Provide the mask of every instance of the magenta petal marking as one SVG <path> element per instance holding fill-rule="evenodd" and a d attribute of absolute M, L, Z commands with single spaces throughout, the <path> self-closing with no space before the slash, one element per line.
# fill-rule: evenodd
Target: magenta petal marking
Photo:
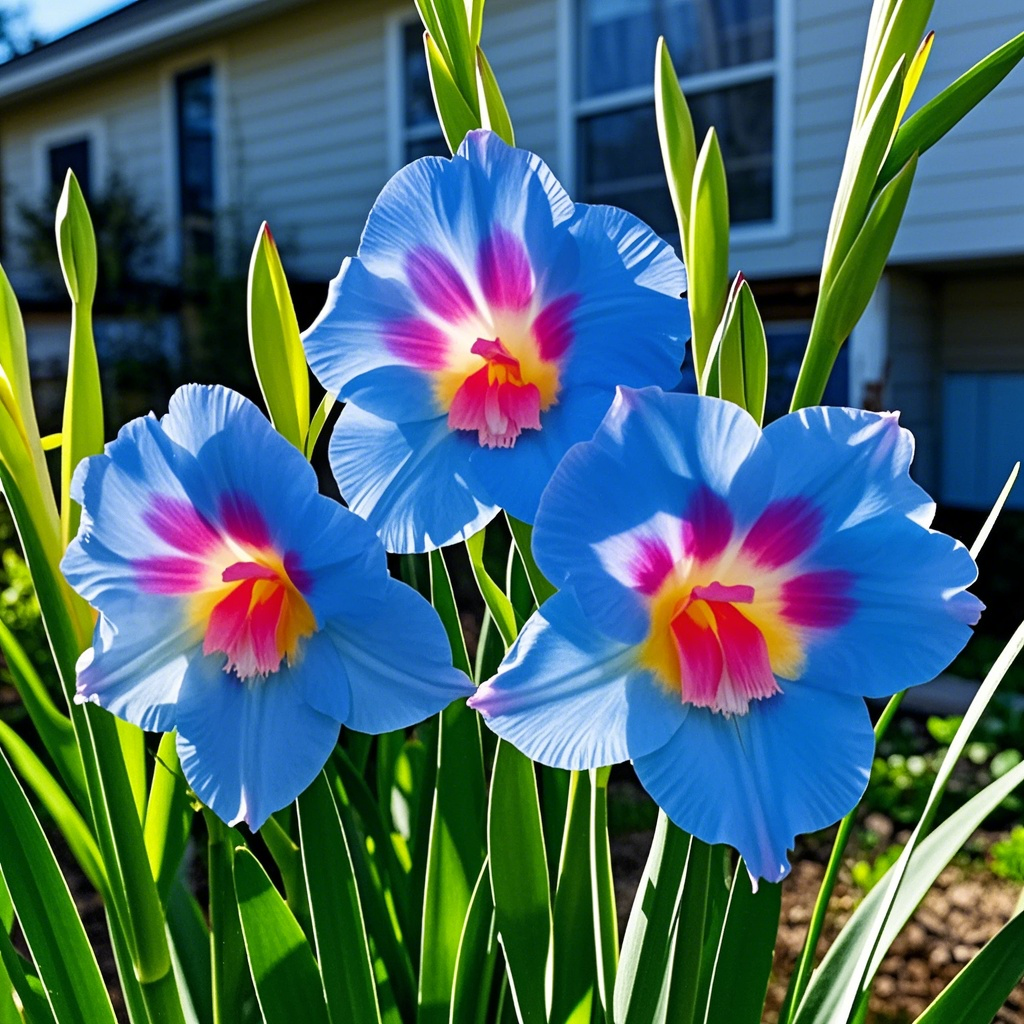
<path fill-rule="evenodd" d="M 674 570 L 674 559 L 668 546 L 661 538 L 649 537 L 640 540 L 637 551 L 633 557 L 628 570 L 634 588 L 647 596 L 652 596 L 657 593 L 667 576 Z"/>
<path fill-rule="evenodd" d="M 553 361 L 563 357 L 572 344 L 574 336 L 573 319 L 581 297 L 575 293 L 570 293 L 554 300 L 545 306 L 535 318 L 532 327 L 540 358 L 547 361 Z"/>
<path fill-rule="evenodd" d="M 684 610 L 672 620 L 671 626 L 676 643 L 679 661 L 682 689 L 682 698 L 698 706 L 711 707 L 715 701 L 724 666 L 722 650 L 714 631 L 710 626 L 699 623 Z"/>
<path fill-rule="evenodd" d="M 753 602 L 755 594 L 754 586 L 745 585 L 724 585 L 718 582 L 713 582 L 706 586 L 693 586 L 691 593 L 691 599 L 712 602 L 736 602 L 749 604 Z"/>
<path fill-rule="evenodd" d="M 421 303 L 448 323 L 456 323 L 466 318 L 475 311 L 475 304 L 464 281 L 455 266 L 440 252 L 427 246 L 419 246 L 407 256 L 405 269 L 410 284 Z"/>
<path fill-rule="evenodd" d="M 449 339 L 441 329 L 422 319 L 410 316 L 388 322 L 384 326 L 384 342 L 389 351 L 404 362 L 424 370 L 440 370 L 446 366 Z"/>
<path fill-rule="evenodd" d="M 248 629 L 249 612 L 256 580 L 249 580 L 243 582 L 215 605 L 211 612 L 204 639 L 203 650 L 204 655 L 219 652 L 227 654 L 230 662 L 235 662 L 240 652 L 244 647 Z"/>
<path fill-rule="evenodd" d="M 696 492 L 691 500 L 684 519 L 683 536 L 684 549 L 700 562 L 710 561 L 722 554 L 731 539 L 733 528 L 732 515 L 725 501 L 703 484 Z"/>
<path fill-rule="evenodd" d="M 732 707 L 724 710 L 745 710 L 749 701 L 763 698 L 781 691 L 772 671 L 766 640 L 760 630 L 738 610 L 729 603 L 717 602 L 710 605 L 716 623 L 719 641 L 723 652 L 728 683 L 742 708 Z"/>
<path fill-rule="evenodd" d="M 239 492 L 229 492 L 221 496 L 218 503 L 218 511 L 220 520 L 227 532 L 238 542 L 257 548 L 271 547 L 271 536 L 261 511 L 252 498 Z"/>
<path fill-rule="evenodd" d="M 233 582 L 242 580 L 253 579 L 275 580 L 279 578 L 277 573 L 269 567 L 255 562 L 247 561 L 240 561 L 229 566 L 222 572 L 222 581 L 227 582 Z"/>
<path fill-rule="evenodd" d="M 146 593 L 169 595 L 178 595 L 195 592 L 203 588 L 205 580 L 205 567 L 204 563 L 180 556 L 157 556 L 139 560 L 134 563 L 139 588 Z"/>
<path fill-rule="evenodd" d="M 188 502 L 177 498 L 159 495 L 154 497 L 143 517 L 144 522 L 158 537 L 174 548 L 192 555 L 201 555 L 217 547 L 222 541 L 215 528 Z"/>
<path fill-rule="evenodd" d="M 812 547 L 819 537 L 824 519 L 821 509 L 802 497 L 795 497 L 771 502 L 751 528 L 743 544 L 743 551 L 759 564 L 771 568 L 777 568 L 793 561 Z"/>
<path fill-rule="evenodd" d="M 495 309 L 521 310 L 529 306 L 533 293 L 533 275 L 527 253 L 522 242 L 511 233 L 501 228 L 496 228 L 491 236 L 480 244 L 477 256 L 477 272 L 484 296 L 490 306 Z"/>
<path fill-rule="evenodd" d="M 843 625 L 850 619 L 857 606 L 857 602 L 850 594 L 855 578 L 853 573 L 837 569 L 802 574 L 787 581 L 781 586 L 782 615 L 796 625 L 820 628 L 835 628 Z"/>

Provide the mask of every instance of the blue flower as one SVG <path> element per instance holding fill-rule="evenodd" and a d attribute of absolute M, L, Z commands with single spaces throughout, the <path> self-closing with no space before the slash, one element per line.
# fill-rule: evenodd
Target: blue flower
<path fill-rule="evenodd" d="M 742 853 L 752 878 L 781 879 L 788 871 L 787 855 L 796 835 L 828 826 L 856 806 L 866 784 L 873 756 L 873 734 L 863 696 L 880 697 L 932 679 L 965 645 L 982 607 L 965 589 L 977 578 L 974 561 L 962 544 L 929 529 L 935 506 L 909 476 L 914 441 L 893 415 L 819 407 L 784 416 L 762 432 L 746 413 L 729 402 L 650 389 L 621 391 L 593 440 L 574 446 L 556 472 L 541 501 L 532 542 L 538 565 L 561 590 L 531 618 L 497 673 L 470 700 L 494 731 L 543 764 L 579 769 L 632 759 L 641 783 L 678 826 L 709 843 L 730 843 Z"/>
<path fill-rule="evenodd" d="M 331 442 L 331 465 L 347 503 L 374 526 L 389 551 L 423 551 L 465 538 L 483 527 L 501 509 L 532 523 L 541 492 L 568 447 L 591 436 L 612 401 L 616 384 L 674 386 L 679 380 L 686 332 L 685 273 L 669 247 L 635 217 L 612 207 L 574 204 L 538 156 L 509 147 L 489 131 L 470 132 L 452 160 L 430 157 L 417 160 L 392 177 L 371 210 L 356 257 L 344 261 L 322 313 L 304 337 L 309 364 L 325 388 L 347 402 Z"/>
<path fill-rule="evenodd" d="M 127 424 L 103 454 L 83 461 L 74 477 L 72 495 L 82 506 L 81 528 L 61 565 L 69 584 L 100 613 L 93 644 L 78 661 L 77 701 L 92 701 L 149 731 L 178 731 L 177 746 L 184 774 L 199 798 L 224 820 L 258 829 L 272 812 L 290 803 L 314 778 L 335 748 L 340 724 L 373 734 L 417 723 L 471 690 L 467 678 L 452 667 L 449 646 L 438 616 L 416 592 L 388 576 L 382 544 L 362 519 L 317 492 L 316 475 L 298 450 L 276 433 L 254 404 L 226 388 L 190 385 L 174 394 L 167 417 L 142 417 Z"/>

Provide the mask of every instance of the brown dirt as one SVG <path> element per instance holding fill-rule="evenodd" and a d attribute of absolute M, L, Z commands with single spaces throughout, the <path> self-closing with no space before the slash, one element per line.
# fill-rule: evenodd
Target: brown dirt
<path fill-rule="evenodd" d="M 869 1024 L 902 1024 L 915 1020 L 953 977 L 1011 917 L 1019 895 L 1019 888 L 981 868 L 953 865 L 944 870 L 926 899 L 893 945 L 876 978 L 870 1006 Z M 811 857 L 797 861 L 784 884 L 779 934 L 764 1018 L 765 1024 L 774 1024 L 801 948 L 824 871 L 823 865 Z M 612 851 L 616 869 L 616 893 L 620 922 L 627 920 L 653 834 L 646 832 L 626 835 L 613 840 Z M 834 891 L 820 947 L 822 956 L 862 897 L 861 891 L 841 876 Z M 995 1020 L 999 1024 L 1024 1024 L 1024 984 L 1019 984 Z"/>

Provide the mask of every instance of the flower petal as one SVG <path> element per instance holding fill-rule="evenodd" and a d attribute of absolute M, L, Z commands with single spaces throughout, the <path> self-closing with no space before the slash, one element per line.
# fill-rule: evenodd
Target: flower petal
<path fill-rule="evenodd" d="M 580 296 L 572 315 L 574 338 L 564 370 L 563 385 L 566 389 L 595 384 L 610 391 L 616 385 L 632 387 L 657 386 L 669 391 L 679 383 L 688 329 L 686 305 L 680 298 L 686 287 L 686 272 L 671 247 L 635 216 L 614 207 L 576 205 L 578 216 L 569 228 L 585 258 L 572 291 Z M 642 343 L 623 343 L 626 338 L 644 339 Z"/>
<path fill-rule="evenodd" d="M 329 629 L 330 639 L 344 665 L 351 694 L 351 709 L 345 723 L 348 727 L 361 732 L 381 733 L 413 725 L 440 711 L 454 700 L 472 694 L 473 686 L 464 674 L 452 667 L 451 651 L 447 636 L 436 612 L 414 589 L 391 579 L 381 615 L 348 630 L 343 624 Z"/>
<path fill-rule="evenodd" d="M 445 418 L 397 425 L 350 404 L 343 411 L 330 442 L 331 467 L 349 508 L 368 521 L 390 552 L 421 552 L 461 540 L 480 530 L 499 510 L 484 499 L 469 466 L 469 456 L 476 445 L 476 438 L 449 431 Z"/>
<path fill-rule="evenodd" d="M 156 600 L 141 609 L 134 595 L 122 595 L 118 601 L 106 603 L 115 615 L 116 624 L 104 615 L 99 616 L 91 647 L 81 654 L 76 667 L 77 681 L 76 701 L 97 703 L 115 715 L 146 730 L 166 732 L 176 728 L 176 701 L 189 662 L 199 653 L 202 637 L 186 620 L 178 603 Z"/>
<path fill-rule="evenodd" d="M 724 498 L 733 514 L 751 522 L 757 515 L 756 498 L 770 487 L 775 464 L 754 420 L 732 403 L 710 401 L 691 396 L 667 395 L 654 387 L 637 391 L 621 388 L 592 442 L 577 445 L 568 452 L 541 498 L 533 536 L 533 551 L 540 567 L 555 585 L 570 587 L 596 628 L 626 643 L 639 643 L 649 628 L 647 606 L 642 593 L 625 583 L 640 542 L 658 528 L 677 533 L 679 520 L 707 490 L 701 508 Z M 660 537 L 671 551 L 679 545 L 677 536 Z"/>
<path fill-rule="evenodd" d="M 874 737 L 866 706 L 860 698 L 783 683 L 784 692 L 752 704 L 747 715 L 728 717 L 703 709 L 692 709 L 669 743 L 634 762 L 640 781 L 676 825 L 709 844 L 727 843 L 740 851 L 753 880 L 780 881 L 789 871 L 787 855 L 797 835 L 825 828 L 854 808 L 866 786 L 873 757 Z"/>
<path fill-rule="evenodd" d="M 185 776 L 198 797 L 229 825 L 244 820 L 255 832 L 273 812 L 289 804 L 312 782 L 331 754 L 338 738 L 339 721 L 313 708 L 306 698 L 303 672 L 285 667 L 266 679 L 247 684 L 221 670 L 223 658 L 204 657 L 191 660 L 179 697 L 177 720 L 178 735 L 177 748 Z"/>
<path fill-rule="evenodd" d="M 682 702 L 659 688 L 648 673 L 637 667 L 636 651 L 632 647 L 604 638 L 594 630 L 572 595 L 563 591 L 553 596 L 529 620 L 495 676 L 479 688 L 468 703 L 482 713 L 490 729 L 536 761 L 561 768 L 582 769 L 620 762 L 648 753 L 668 741 L 687 714 Z"/>
<path fill-rule="evenodd" d="M 934 517 L 934 502 L 908 475 L 914 451 L 914 436 L 899 426 L 897 413 L 882 414 L 844 408 L 814 407 L 786 415 L 765 428 L 765 436 L 779 463 L 771 498 L 777 500 L 797 496 L 815 503 L 826 515 L 820 527 L 823 536 L 879 515 L 896 512 L 927 528 Z"/>
<path fill-rule="evenodd" d="M 399 422 L 436 416 L 439 411 L 432 382 L 425 365 L 444 361 L 440 348 L 446 343 L 443 334 L 408 286 L 400 280 L 372 274 L 360 259 L 346 259 L 330 285 L 326 303 L 315 321 L 302 336 L 310 367 L 324 388 L 344 401 L 354 400 L 372 412 Z"/>
<path fill-rule="evenodd" d="M 848 574 L 850 613 L 837 627 L 810 632 L 804 678 L 808 684 L 878 698 L 930 680 L 943 671 L 965 646 L 983 607 L 979 600 L 965 590 L 977 578 L 977 568 L 967 549 L 953 538 L 926 529 L 895 512 L 871 518 L 826 539 L 817 547 L 816 560 L 833 570 Z"/>

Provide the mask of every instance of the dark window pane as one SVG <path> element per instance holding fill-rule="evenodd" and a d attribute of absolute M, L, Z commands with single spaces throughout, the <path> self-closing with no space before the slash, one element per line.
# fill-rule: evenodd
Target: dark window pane
<path fill-rule="evenodd" d="M 437 120 L 424 50 L 422 25 L 417 21 L 406 25 L 403 30 L 404 123 L 406 128 L 414 128 L 437 124 Z"/>
<path fill-rule="evenodd" d="M 582 201 L 619 205 L 643 219 L 662 235 L 673 234 L 677 229 L 661 161 L 653 103 L 579 119 L 578 176 Z M 773 81 L 769 79 L 691 96 L 689 101 L 699 145 L 710 123 L 716 125 L 729 181 L 731 223 L 770 221 L 773 215 Z"/>
<path fill-rule="evenodd" d="M 90 152 L 90 143 L 86 137 L 50 147 L 48 151 L 49 167 L 49 177 L 51 189 L 59 192 L 62 188 L 68 169 L 73 170 L 87 202 L 91 195 Z"/>
<path fill-rule="evenodd" d="M 665 35 L 678 75 L 687 76 L 772 58 L 774 54 L 774 0 L 579 0 L 579 92 L 585 98 L 650 84 L 652 64 L 658 36 Z"/>
<path fill-rule="evenodd" d="M 212 215 L 214 208 L 214 105 L 212 68 L 206 67 L 177 76 L 177 108 L 181 210 L 183 217 L 195 214 Z"/>

